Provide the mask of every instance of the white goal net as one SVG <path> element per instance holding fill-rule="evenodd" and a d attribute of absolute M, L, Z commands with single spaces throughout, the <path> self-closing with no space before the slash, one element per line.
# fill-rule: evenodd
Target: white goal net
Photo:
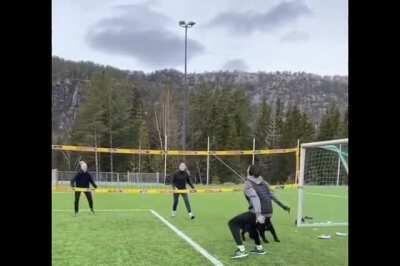
<path fill-rule="evenodd" d="M 348 222 L 348 139 L 340 139 L 336 140 L 301 144 L 300 163 L 300 169 L 298 187 L 298 201 L 297 226 L 347 226 Z"/>

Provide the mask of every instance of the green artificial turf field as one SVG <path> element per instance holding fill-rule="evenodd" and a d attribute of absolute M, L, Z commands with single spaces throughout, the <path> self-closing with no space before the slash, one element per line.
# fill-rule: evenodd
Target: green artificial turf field
<path fill-rule="evenodd" d="M 96 193 L 94 200 L 96 215 L 87 212 L 88 206 L 85 196 L 81 195 L 80 205 L 82 210 L 77 217 L 73 217 L 73 193 L 52 193 L 52 259 L 53 265 L 197 265 L 214 265 L 197 251 L 159 219 L 149 211 L 151 208 L 225 265 L 292 265 L 317 266 L 330 265 L 334 266 L 348 265 L 348 236 L 336 236 L 335 232 L 348 232 L 346 227 L 298 228 L 294 226 L 297 204 L 297 191 L 294 189 L 276 190 L 277 197 L 292 208 L 290 216 L 274 203 L 273 223 L 281 242 L 275 244 L 270 233 L 266 234 L 271 243 L 263 245 L 267 251 L 266 255 L 250 255 L 239 260 L 230 259 L 236 247 L 227 225 L 230 218 L 247 210 L 248 206 L 242 192 L 208 193 L 190 194 L 193 211 L 197 217 L 194 221 L 189 219 L 182 199 L 180 199 L 177 217 L 171 217 L 172 195 L 148 194 L 136 195 L 120 193 Z M 323 221 L 342 222 L 347 220 L 347 188 L 340 187 L 332 188 L 310 187 L 305 192 L 305 214 L 313 217 L 316 222 Z M 321 234 L 328 234 L 333 237 L 327 241 L 316 238 Z M 245 245 L 248 251 L 254 247 L 254 244 L 248 237 Z"/>

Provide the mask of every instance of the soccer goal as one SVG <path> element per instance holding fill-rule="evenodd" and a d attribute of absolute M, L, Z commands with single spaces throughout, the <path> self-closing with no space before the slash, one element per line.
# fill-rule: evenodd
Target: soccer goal
<path fill-rule="evenodd" d="M 348 139 L 339 139 L 335 140 L 309 143 L 305 143 L 301 145 L 300 158 L 300 165 L 298 183 L 298 208 L 296 224 L 300 227 L 339 226 L 348 226 Z"/>

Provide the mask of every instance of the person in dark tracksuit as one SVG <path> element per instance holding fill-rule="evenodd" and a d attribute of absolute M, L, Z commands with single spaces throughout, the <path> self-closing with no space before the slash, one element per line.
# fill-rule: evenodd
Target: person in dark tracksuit
<path fill-rule="evenodd" d="M 186 183 L 189 184 L 192 189 L 194 189 L 194 187 L 190 180 L 190 178 L 186 165 L 182 162 L 179 166 L 179 170 L 172 176 L 172 180 L 171 184 L 173 189 L 184 190 L 186 189 Z M 195 217 L 192 212 L 191 207 L 189 200 L 188 194 L 186 193 L 173 193 L 173 201 L 172 216 L 176 216 L 176 210 L 178 205 L 179 199 L 179 194 L 183 197 L 188 214 L 191 219 L 194 219 Z"/>
<path fill-rule="evenodd" d="M 271 193 L 269 185 L 260 175 L 260 170 L 256 165 L 251 165 L 248 169 L 248 175 L 245 183 L 244 194 L 250 206 L 248 211 L 233 218 L 228 222 L 229 227 L 238 248 L 232 258 L 240 258 L 248 256 L 248 254 L 245 250 L 242 239 L 239 231 L 247 225 L 250 229 L 250 236 L 255 242 L 256 246 L 254 250 L 251 250 L 251 253 L 262 255 L 266 253 L 261 243 L 257 229 L 258 226 L 268 224 L 267 226 L 273 230 L 274 230 L 270 221 L 273 212 L 272 201 L 273 201 L 285 210 L 289 212 L 290 208 L 282 203 Z"/>
<path fill-rule="evenodd" d="M 74 188 L 89 188 L 89 187 L 91 183 L 94 188 L 98 188 L 89 172 L 87 170 L 87 164 L 83 161 L 79 162 L 80 166 L 80 170 L 79 171 L 71 181 L 71 187 Z M 81 191 L 75 191 L 74 196 L 75 196 L 74 207 L 75 213 L 76 217 L 79 211 L 79 202 Z M 93 203 L 92 195 L 90 191 L 85 191 L 84 193 L 88 201 L 91 212 L 94 214 Z"/>

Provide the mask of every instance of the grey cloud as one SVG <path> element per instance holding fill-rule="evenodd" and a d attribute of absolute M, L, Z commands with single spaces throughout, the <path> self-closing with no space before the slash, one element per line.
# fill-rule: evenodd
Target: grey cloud
<path fill-rule="evenodd" d="M 222 68 L 223 70 L 232 71 L 247 71 L 249 68 L 245 61 L 241 59 L 234 59 L 226 62 Z"/>
<path fill-rule="evenodd" d="M 184 52 L 184 33 L 180 32 L 177 25 L 177 33 L 171 32 L 166 28 L 170 23 L 178 24 L 166 16 L 152 10 L 146 5 L 126 5 L 116 7 L 120 14 L 109 18 L 104 18 L 91 27 L 88 32 L 86 38 L 87 43 L 93 48 L 108 53 L 128 56 L 136 59 L 147 66 L 158 67 L 174 67 L 183 64 Z M 188 60 L 200 54 L 205 50 L 202 44 L 194 40 L 188 39 Z"/>
<path fill-rule="evenodd" d="M 246 34 L 250 34 L 256 31 L 260 31 L 267 32 L 286 25 L 302 17 L 312 14 L 311 9 L 302 1 L 284 1 L 265 12 L 248 11 L 240 13 L 238 12 L 226 12 L 218 15 L 207 25 L 210 27 L 225 27 L 233 33 Z"/>
<path fill-rule="evenodd" d="M 301 31 L 291 31 L 281 37 L 280 41 L 283 42 L 301 42 L 308 41 L 310 37 L 308 33 Z"/>

